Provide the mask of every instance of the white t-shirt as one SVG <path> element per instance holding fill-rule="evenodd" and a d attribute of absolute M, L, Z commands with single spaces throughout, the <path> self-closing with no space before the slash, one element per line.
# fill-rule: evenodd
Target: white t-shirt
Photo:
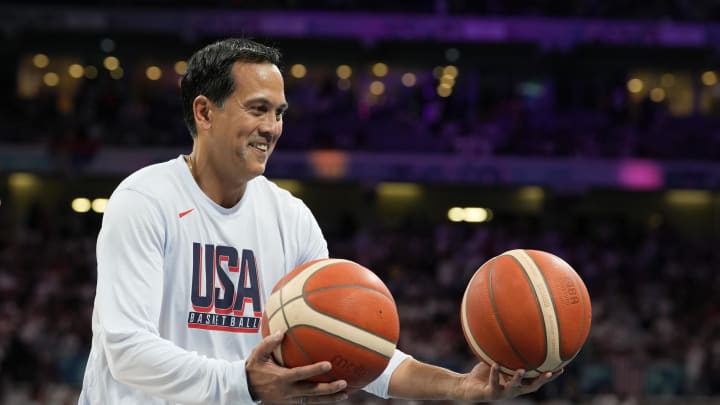
<path fill-rule="evenodd" d="M 79 405 L 138 404 L 236 404 L 253 403 L 248 391 L 244 360 L 261 340 L 260 324 L 265 302 L 276 282 L 295 267 L 310 260 L 328 257 L 327 244 L 313 215 L 304 203 L 262 176 L 251 180 L 241 201 L 231 208 L 223 208 L 208 198 L 194 181 L 183 157 L 141 169 L 124 180 L 113 193 L 107 206 L 97 243 L 98 280 L 93 316 L 93 337 Z M 386 398 L 390 376 L 399 363 L 408 356 L 397 350 L 385 372 L 364 390 Z"/>

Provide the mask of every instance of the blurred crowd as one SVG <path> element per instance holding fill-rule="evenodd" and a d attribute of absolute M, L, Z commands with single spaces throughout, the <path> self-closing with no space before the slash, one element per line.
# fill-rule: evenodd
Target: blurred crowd
<path fill-rule="evenodd" d="M 548 157 L 689 159 L 710 161 L 720 159 L 720 125 L 710 106 L 703 113 L 698 108 L 682 114 L 671 114 L 668 100 L 652 101 L 648 95 L 637 97 L 626 89 L 627 76 L 594 84 L 582 73 L 570 76 L 552 75 L 530 78 L 484 74 L 462 67 L 447 97 L 438 96 L 439 79 L 429 70 L 414 70 L 411 88 L 400 84 L 404 70 L 398 66 L 382 79 L 358 72 L 346 80 L 338 79 L 333 66 L 311 67 L 301 80 L 287 74 L 287 95 L 290 105 L 279 150 L 339 149 L 357 151 L 448 154 L 483 157 L 496 156 L 544 156 Z M 101 72 L 101 77 L 81 82 L 71 98 L 60 101 L 53 91 L 44 91 L 32 98 L 17 98 L 0 112 L 0 120 L 7 129 L 2 142 L 45 145 L 52 151 L 51 156 L 71 155 L 74 161 L 87 162 L 99 148 L 107 146 L 149 147 L 190 145 L 191 140 L 183 123 L 179 93 L 174 79 L 163 85 L 155 85 L 151 91 L 137 91 L 138 83 L 111 79 Z M 373 96 L 368 91 L 374 80 L 383 84 L 383 94 Z M 711 87 L 700 85 L 697 92 L 703 91 L 712 92 Z M 719 104 L 711 95 L 712 105 Z"/>
<path fill-rule="evenodd" d="M 641 400 L 720 395 L 720 307 L 716 292 L 720 286 L 720 276 L 715 269 L 720 260 L 715 240 L 688 240 L 666 226 L 645 227 L 617 218 L 587 216 L 570 218 L 557 212 L 540 217 L 499 217 L 487 224 L 435 223 L 418 216 L 396 225 L 362 223 L 351 215 L 341 221 L 325 219 L 320 215 L 332 256 L 353 259 L 376 271 L 388 285 L 396 299 L 401 320 L 400 348 L 419 358 L 460 371 L 468 370 L 474 361 L 461 332 L 458 307 L 466 284 L 479 265 L 501 252 L 515 248 L 532 248 L 550 251 L 568 260 L 582 276 L 592 296 L 593 325 L 586 345 L 561 378 L 533 396 L 536 401 L 553 400 L 557 403 L 585 403 L 593 398 L 612 398 L 615 403 L 634 404 Z M 43 209 L 32 210 L 20 228 L 0 232 L 0 339 L 0 403 L 11 404 L 69 404 L 76 398 L 89 348 L 95 277 L 94 248 L 99 216 L 69 215 L 59 208 L 54 212 Z M 374 403 L 375 399 L 362 393 L 353 397 L 355 403 Z"/>

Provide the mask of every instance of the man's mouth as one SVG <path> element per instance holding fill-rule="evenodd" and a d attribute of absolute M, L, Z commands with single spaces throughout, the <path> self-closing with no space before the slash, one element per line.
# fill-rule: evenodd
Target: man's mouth
<path fill-rule="evenodd" d="M 266 143 L 250 143 L 249 145 L 263 152 L 267 152 L 269 148 L 269 145 Z"/>

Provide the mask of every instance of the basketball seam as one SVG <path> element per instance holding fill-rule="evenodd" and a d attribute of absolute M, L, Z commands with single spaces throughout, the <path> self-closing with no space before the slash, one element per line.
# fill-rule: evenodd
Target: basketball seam
<path fill-rule="evenodd" d="M 306 324 L 296 324 L 291 327 L 292 330 L 298 327 L 304 327 L 319 331 L 325 334 L 332 336 L 350 344 L 357 347 L 369 352 L 374 353 L 384 358 L 388 359 L 393 356 L 388 356 L 375 350 L 371 348 L 352 341 L 340 335 L 334 334 L 327 330 L 318 327 L 314 325 Z"/>
<path fill-rule="evenodd" d="M 292 332 L 285 309 L 286 307 L 286 303 L 284 299 L 284 286 L 288 284 L 291 280 L 287 280 L 278 291 L 279 295 L 279 308 L 275 311 L 271 317 L 268 317 L 268 321 L 279 311 L 281 311 L 285 326 L 285 330 L 295 342 L 295 345 L 300 348 L 301 351 L 308 361 L 313 362 L 309 355 L 304 352 L 297 339 Z M 331 264 L 346 261 L 341 259 L 339 260 L 331 260 L 313 271 L 312 274 Z M 317 266 L 319 263 L 315 263 L 305 268 L 308 269 Z M 305 283 L 307 283 L 307 278 L 301 288 L 302 292 L 304 289 Z M 285 365 L 285 359 L 281 358 L 282 365 Z M 296 297 L 288 301 L 288 303 L 298 298 Z M 302 295 L 298 296 L 302 298 Z M 281 354 L 282 350 L 280 350 Z"/>
<path fill-rule="evenodd" d="M 277 312 L 281 312 L 285 326 L 285 331 L 295 342 L 295 346 L 299 348 L 305 357 L 309 362 L 313 362 L 309 355 L 303 350 L 294 334 L 292 333 L 286 312 L 286 303 L 284 299 L 284 287 L 292 280 L 286 280 L 277 291 L 279 294 L 279 307 L 272 315 L 268 317 L 268 323 L 272 319 Z M 314 263 L 305 269 L 309 269 L 318 266 L 318 268 L 313 270 L 312 274 L 314 274 L 326 266 L 340 262 L 346 262 L 346 260 L 338 259 L 331 259 L 319 266 L 320 262 Z M 304 291 L 304 287 L 307 282 L 307 278 L 301 287 L 301 291 Z M 280 362 L 285 366 L 285 359 L 281 357 Z M 298 297 L 295 297 L 287 302 L 291 302 Z M 303 297 L 301 293 L 299 297 Z M 281 349 L 279 353 L 283 353 Z"/>
<path fill-rule="evenodd" d="M 283 319 L 285 320 L 286 328 L 289 328 L 289 324 L 283 310 L 284 306 L 284 302 L 283 295 L 284 288 L 292 279 L 285 281 L 282 285 L 278 286 L 279 288 L 271 293 L 271 297 L 274 292 L 278 292 L 279 300 L 279 304 L 278 308 L 268 315 L 268 320 L 273 318 L 278 311 L 283 311 Z M 327 259 L 326 263 L 318 262 L 312 264 L 306 267 L 305 270 L 321 265 L 317 268 L 313 270 L 312 275 L 324 268 L 330 265 L 339 263 L 348 262 L 348 260 L 340 259 Z M 306 279 L 301 287 L 301 292 L 304 291 L 304 287 L 308 280 Z M 299 296 L 292 299 L 294 299 L 302 296 L 302 294 Z M 291 300 L 287 302 L 291 302 Z"/>
<path fill-rule="evenodd" d="M 346 324 L 351 327 L 355 328 L 380 339 L 386 342 L 395 344 L 393 341 L 372 331 L 351 323 L 344 319 L 336 317 L 321 311 L 309 304 L 307 300 L 303 299 L 305 298 L 304 292 L 303 294 L 295 297 L 288 301 L 283 303 L 283 308 L 287 305 L 293 302 L 298 300 L 302 300 L 307 306 L 323 316 L 327 317 L 342 323 Z M 290 329 L 290 325 L 286 317 L 286 326 Z M 384 297 L 386 296 L 380 294 Z"/>
<path fill-rule="evenodd" d="M 272 312 L 267 314 L 267 318 L 270 319 L 274 318 L 274 317 L 277 313 L 282 311 L 283 307 L 283 293 L 281 288 L 278 292 L 277 290 L 279 303 L 278 308 L 274 309 Z M 266 311 L 268 306 L 270 302 L 270 298 L 268 298 L 268 299 L 265 305 L 266 305 Z"/>
<path fill-rule="evenodd" d="M 461 320 L 463 332 L 473 352 L 489 364 L 497 363 L 481 348 L 471 330 L 468 313 L 469 309 L 467 304 L 468 296 L 468 291 L 466 290 L 461 303 Z M 469 283 L 471 284 L 475 278 L 479 276 L 479 272 L 476 272 L 471 279 Z"/>
<path fill-rule="evenodd" d="M 293 331 L 294 327 L 287 330 L 288 334 L 294 342 L 296 347 L 302 354 L 309 364 L 313 364 L 317 362 L 307 353 L 307 352 L 301 344 L 299 340 L 295 335 Z M 337 380 L 337 377 L 332 374 L 331 370 L 322 374 L 323 375 L 332 381 Z"/>
<path fill-rule="evenodd" d="M 561 355 L 562 347 L 562 335 L 560 325 L 559 313 L 556 306 L 555 298 L 545 275 L 541 268 L 532 255 L 529 254 L 527 250 L 523 252 L 527 255 L 538 270 L 539 274 L 549 293 L 549 297 L 552 304 L 553 311 L 556 314 L 555 319 L 556 326 L 558 331 L 557 335 L 558 343 L 558 357 L 563 360 Z M 545 337 L 547 343 L 547 333 Z M 542 327 L 545 328 L 544 322 Z M 546 351 L 548 348 L 546 344 Z M 547 352 L 545 356 L 549 355 Z M 541 309 L 541 315 L 543 315 Z"/>
<path fill-rule="evenodd" d="M 341 285 L 337 286 L 331 286 L 319 288 L 308 292 L 303 291 L 302 295 L 295 297 L 289 301 L 314 294 L 317 292 L 327 291 L 329 290 L 343 288 L 362 289 L 370 291 L 379 294 L 383 297 L 387 299 L 390 303 L 395 304 L 394 300 L 390 295 L 390 297 L 383 292 L 379 291 L 375 289 L 364 286 L 350 285 Z M 281 309 L 279 308 L 274 310 L 269 316 L 271 318 Z M 280 294 L 281 302 L 281 308 L 283 303 L 282 298 L 282 293 Z M 312 309 L 317 309 L 314 305 L 309 305 Z M 284 290 L 281 289 L 277 291 Z"/>
<path fill-rule="evenodd" d="M 561 332 L 559 328 L 559 320 L 555 305 L 555 301 L 552 292 L 549 288 L 546 278 L 537 264 L 525 249 L 514 249 L 503 254 L 513 257 L 520 262 L 522 267 L 531 280 L 537 296 L 540 300 L 543 323 L 546 333 L 545 345 L 546 351 L 546 355 L 544 361 L 536 368 L 548 371 L 553 369 L 563 362 L 560 356 L 560 350 L 559 341 Z"/>
<path fill-rule="evenodd" d="M 301 344 L 299 340 L 295 335 L 293 329 L 297 326 L 310 326 L 308 325 L 295 325 L 287 331 L 289 335 L 294 342 L 294 346 L 299 350 L 306 360 L 307 360 L 308 364 L 313 364 L 317 362 L 310 356 Z M 337 380 L 336 376 L 332 374 L 332 368 L 331 370 L 322 374 L 324 376 L 333 381 Z M 340 336 L 340 339 L 344 340 L 346 339 L 342 339 Z"/>
<path fill-rule="evenodd" d="M 509 336 L 502 320 L 500 316 L 494 296 L 492 279 L 494 268 L 494 262 L 488 267 L 488 282 L 489 296 L 495 317 L 503 335 L 506 341 L 510 346 L 510 347 L 515 354 L 524 364 L 527 370 L 529 363 L 527 360 L 520 352 L 514 344 L 512 340 Z"/>
<path fill-rule="evenodd" d="M 300 343 L 299 339 L 295 336 L 293 329 L 295 327 L 289 327 L 286 332 L 287 336 L 288 334 L 294 342 L 295 343 L 295 347 L 299 349 L 299 350 L 305 358 L 309 363 L 313 363 L 315 362 L 313 358 L 307 353 Z"/>
<path fill-rule="evenodd" d="M 335 285 L 333 286 L 329 286 L 317 288 L 313 290 L 307 292 L 303 290 L 303 296 L 307 296 L 319 292 L 325 291 L 342 288 L 348 288 L 355 289 L 360 290 L 358 289 L 368 290 L 381 295 L 386 299 L 390 300 L 391 298 L 383 292 L 376 289 L 365 286 L 355 285 Z"/>
<path fill-rule="evenodd" d="M 312 275 L 331 265 L 344 262 L 347 263 L 353 263 L 349 261 L 342 259 L 330 259 L 326 262 L 328 263 L 323 263 L 323 265 L 316 268 L 312 273 L 307 276 L 300 287 L 300 291 L 304 294 L 305 288 L 307 284 L 310 280 Z M 313 266 L 308 267 L 309 268 Z"/>

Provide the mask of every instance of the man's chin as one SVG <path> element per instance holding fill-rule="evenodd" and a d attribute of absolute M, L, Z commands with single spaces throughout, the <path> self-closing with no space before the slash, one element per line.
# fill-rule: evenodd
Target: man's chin
<path fill-rule="evenodd" d="M 258 166 L 253 168 L 249 173 L 250 180 L 251 179 L 260 176 L 264 175 L 266 167 L 264 164 Z"/>

